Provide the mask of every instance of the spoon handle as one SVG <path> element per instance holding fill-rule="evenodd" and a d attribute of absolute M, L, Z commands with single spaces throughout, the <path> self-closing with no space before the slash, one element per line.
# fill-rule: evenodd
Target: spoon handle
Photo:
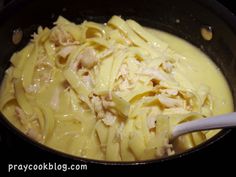
<path fill-rule="evenodd" d="M 205 130 L 210 130 L 214 129 L 225 128 L 236 127 L 236 112 L 233 112 L 233 113 L 206 118 L 196 120 L 183 123 L 176 126 L 173 130 L 172 135 L 172 139 L 174 139 L 179 136 L 187 133 Z"/>

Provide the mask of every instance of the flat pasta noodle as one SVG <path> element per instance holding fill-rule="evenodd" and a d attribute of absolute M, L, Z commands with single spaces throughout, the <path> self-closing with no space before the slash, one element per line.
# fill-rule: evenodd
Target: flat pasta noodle
<path fill-rule="evenodd" d="M 144 30 L 138 23 L 133 20 L 128 20 L 126 21 L 129 26 L 140 36 L 148 42 L 149 42 L 160 49 L 161 50 L 166 50 L 168 46 L 168 44 L 164 42 L 157 38 L 153 35 Z"/>
<path fill-rule="evenodd" d="M 15 96 L 17 101 L 19 105 L 23 110 L 26 114 L 31 115 L 33 114 L 33 110 L 32 105 L 30 105 L 28 101 L 26 96 L 24 94 L 24 90 L 22 81 L 20 79 L 16 79 L 15 81 L 14 79 L 14 84 Z"/>
<path fill-rule="evenodd" d="M 10 67 L 6 72 L 5 76 L 2 82 L 0 90 L 0 98 L 1 96 L 0 103 L 0 109 L 3 110 L 5 105 L 10 101 L 13 99 L 15 99 L 14 90 L 13 84 L 12 83 L 13 77 L 13 73 L 14 71 L 12 67 Z"/>
<path fill-rule="evenodd" d="M 43 133 L 43 137 L 45 140 L 46 143 L 51 137 L 53 133 L 53 131 L 55 124 L 55 118 L 54 118 L 52 110 L 51 110 L 43 105 L 42 103 L 38 102 L 39 107 L 41 110 L 44 116 L 44 124 L 43 131 L 42 135 Z"/>
<path fill-rule="evenodd" d="M 22 75 L 22 83 L 24 88 L 26 89 L 31 85 L 33 77 L 34 71 L 34 67 L 35 67 L 38 55 L 38 49 L 37 44 L 35 44 L 33 49 L 30 55 L 28 60 L 26 62 L 23 68 Z"/>

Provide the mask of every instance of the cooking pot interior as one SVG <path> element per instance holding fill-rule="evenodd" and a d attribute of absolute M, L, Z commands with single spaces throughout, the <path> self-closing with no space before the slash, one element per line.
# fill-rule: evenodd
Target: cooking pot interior
<path fill-rule="evenodd" d="M 164 0 L 128 0 L 130 1 L 118 0 L 88 1 L 78 0 L 62 0 L 58 1 L 38 0 L 33 1 L 27 0 L 19 0 L 9 4 L 0 15 L 0 78 L 3 78 L 5 69 L 9 66 L 9 59 L 13 52 L 19 50 L 27 44 L 39 25 L 51 27 L 58 16 L 61 15 L 76 23 L 80 23 L 85 20 L 100 22 L 105 22 L 113 15 L 121 15 L 124 19 L 131 18 L 145 26 L 162 30 L 176 35 L 188 41 L 198 47 L 210 57 L 222 71 L 226 78 L 230 86 L 234 100 L 236 102 L 236 50 L 234 50 L 236 47 L 236 25 L 233 25 L 234 20 L 232 14 L 228 13 L 226 9 L 217 3 L 211 0 Z M 213 40 L 207 41 L 201 36 L 200 29 L 205 26 L 211 26 L 213 33 Z M 12 34 L 15 29 L 21 29 L 23 32 L 23 40 L 17 45 L 12 44 Z"/>

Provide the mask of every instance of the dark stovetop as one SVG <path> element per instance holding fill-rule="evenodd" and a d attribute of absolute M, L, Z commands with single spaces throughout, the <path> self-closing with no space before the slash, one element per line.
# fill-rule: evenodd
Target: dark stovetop
<path fill-rule="evenodd" d="M 107 175 L 123 173 L 123 174 L 127 174 L 132 171 L 132 174 L 136 174 L 151 172 L 157 175 L 162 174 L 167 174 L 171 173 L 185 175 L 183 174 L 191 175 L 197 173 L 203 175 L 207 172 L 218 172 L 224 172 L 224 176 L 225 175 L 230 172 L 234 172 L 234 168 L 236 171 L 236 166 L 233 161 L 236 161 L 236 129 L 233 130 L 221 140 L 210 146 L 200 151 L 194 153 L 188 156 L 186 156 L 170 161 L 164 162 L 160 164 L 153 164 L 141 166 L 133 166 L 129 167 L 125 166 L 106 166 L 100 165 L 88 164 L 88 170 L 85 172 L 79 171 L 75 173 L 69 173 L 78 176 L 85 174 L 95 174 L 99 172 L 100 175 Z M 76 161 L 69 160 L 52 154 L 48 152 L 42 150 L 38 148 L 33 145 L 27 143 L 27 142 L 11 133 L 9 130 L 0 123 L 0 174 L 7 173 L 8 165 L 10 163 L 39 163 L 48 162 L 55 163 L 53 162 L 64 163 L 76 163 Z M 236 14 L 236 6 L 233 5 L 233 0 L 217 0 L 222 3 L 229 9 Z M 38 171 L 36 172 L 30 172 L 29 174 L 35 175 L 35 173 L 40 174 L 43 172 Z M 57 175 L 67 175 L 68 172 L 61 172 Z M 55 171 L 51 172 L 47 172 L 44 174 L 54 174 Z M 2 4 L 2 0 L 0 0 L 0 8 Z M 9 174 L 18 174 L 18 172 L 14 173 Z"/>

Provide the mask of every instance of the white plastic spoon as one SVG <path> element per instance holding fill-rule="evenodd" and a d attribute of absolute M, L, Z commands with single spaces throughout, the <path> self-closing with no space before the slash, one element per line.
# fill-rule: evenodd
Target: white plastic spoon
<path fill-rule="evenodd" d="M 172 140 L 184 134 L 190 133 L 193 132 L 205 130 L 220 129 L 225 128 L 236 127 L 236 112 L 233 112 L 233 113 L 222 115 L 206 118 L 195 120 L 183 123 L 178 125 L 173 128 L 172 135 Z"/>

